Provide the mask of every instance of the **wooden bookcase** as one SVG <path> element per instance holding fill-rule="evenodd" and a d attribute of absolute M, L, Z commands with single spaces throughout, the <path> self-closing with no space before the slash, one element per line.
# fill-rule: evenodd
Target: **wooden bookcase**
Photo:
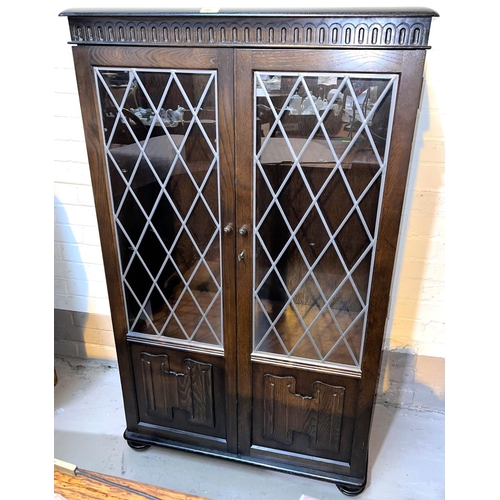
<path fill-rule="evenodd" d="M 72 10 L 61 13 L 68 18 L 107 280 L 127 424 L 124 436 L 133 449 L 162 445 L 215 455 L 333 481 L 344 494 L 356 495 L 366 487 L 369 435 L 405 188 L 433 11 L 423 10 L 269 12 L 124 11 Z"/>

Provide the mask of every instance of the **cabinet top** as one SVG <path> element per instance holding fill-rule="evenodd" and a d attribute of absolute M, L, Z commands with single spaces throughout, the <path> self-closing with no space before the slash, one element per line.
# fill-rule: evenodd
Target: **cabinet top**
<path fill-rule="evenodd" d="M 68 17 L 71 37 L 70 43 L 101 45 L 198 46 L 328 48 L 376 48 L 427 49 L 431 19 L 438 16 L 437 12 L 429 8 L 345 9 L 309 9 L 305 10 L 285 9 L 265 9 L 253 10 L 233 8 L 229 9 L 68 9 L 59 14 Z"/>
<path fill-rule="evenodd" d="M 236 8 L 228 8 L 176 9 L 154 9 L 150 8 L 118 9 L 78 8 L 67 9 L 60 13 L 61 16 L 103 16 L 107 17 L 122 16 L 151 16 L 168 17 L 177 16 L 184 17 L 201 16 L 206 17 L 212 15 L 218 16 L 271 17 L 353 17 L 374 17 L 383 16 L 402 17 L 411 16 L 424 17 L 428 16 L 433 17 L 438 16 L 437 12 L 428 8 L 381 8 L 377 9 L 359 8 L 349 8 L 345 9 L 337 8 L 327 9 L 311 8 L 306 10 L 302 9 L 278 9 L 273 8 L 253 10 Z"/>

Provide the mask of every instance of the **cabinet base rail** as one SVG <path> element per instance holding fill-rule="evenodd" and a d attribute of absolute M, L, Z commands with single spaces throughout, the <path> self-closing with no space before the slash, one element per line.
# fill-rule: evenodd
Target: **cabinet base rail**
<path fill-rule="evenodd" d="M 325 481 L 334 483 L 342 493 L 348 496 L 355 496 L 363 492 L 367 484 L 367 469 L 363 477 L 358 478 L 331 472 L 320 472 L 300 467 L 288 467 L 282 464 L 273 463 L 260 459 L 224 452 L 215 452 L 206 448 L 183 444 L 160 438 L 145 436 L 125 429 L 123 436 L 131 448 L 137 451 L 144 451 L 153 445 L 184 451 L 198 453 L 216 458 L 220 458 L 250 465 L 264 467 L 273 470 L 305 477 L 312 479 Z"/>

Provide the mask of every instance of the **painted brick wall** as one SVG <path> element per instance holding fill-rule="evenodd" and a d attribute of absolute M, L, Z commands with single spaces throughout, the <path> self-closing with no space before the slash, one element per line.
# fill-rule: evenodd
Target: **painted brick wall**
<path fill-rule="evenodd" d="M 434 47 L 427 53 L 424 87 L 415 137 L 407 197 L 405 203 L 397 268 L 393 284 L 393 298 L 390 319 L 390 334 L 385 343 L 385 348 L 409 350 L 416 353 L 431 356 L 444 357 L 445 309 L 445 162 L 444 109 L 439 97 L 445 95 L 441 90 L 445 85 L 442 69 L 445 43 L 437 20 L 433 25 L 437 32 L 431 31 L 431 43 Z"/>
<path fill-rule="evenodd" d="M 109 309 L 98 230 L 81 118 L 71 47 L 66 44 L 69 32 L 66 18 L 59 18 L 57 25 L 60 43 L 55 48 L 56 53 L 54 73 L 55 92 L 54 97 L 54 276 L 54 305 L 56 309 L 70 310 L 109 315 Z"/>
<path fill-rule="evenodd" d="M 433 47 L 427 56 L 423 94 L 415 138 L 415 150 L 413 154 L 398 255 L 385 349 L 392 353 L 385 356 L 385 366 L 401 365 L 408 366 L 412 384 L 422 384 L 434 391 L 438 398 L 444 399 L 445 312 L 445 206 L 444 151 L 445 139 L 442 122 L 444 117 L 443 100 L 445 46 L 441 18 L 433 22 L 430 42 Z M 54 23 L 55 42 L 54 99 L 54 305 L 56 312 L 56 354 L 82 356 L 110 359 L 114 357 L 112 337 L 104 325 L 110 326 L 108 301 L 82 127 L 77 90 L 66 18 L 57 18 Z M 398 402 L 414 401 L 404 390 L 412 392 L 407 375 L 401 378 L 401 370 L 394 369 L 391 376 L 387 369 L 381 379 L 380 394 L 389 397 L 396 390 Z M 128 4 L 108 2 L 109 7 L 134 7 L 133 3 Z M 59 1 L 55 15 L 69 6 Z M 444 1 L 434 1 L 432 7 L 439 11 Z M 421 367 L 417 370 L 419 356 L 432 361 L 421 361 Z M 429 368 L 435 362 L 442 368 Z M 83 8 L 87 2 L 81 1 L 78 6 Z"/>

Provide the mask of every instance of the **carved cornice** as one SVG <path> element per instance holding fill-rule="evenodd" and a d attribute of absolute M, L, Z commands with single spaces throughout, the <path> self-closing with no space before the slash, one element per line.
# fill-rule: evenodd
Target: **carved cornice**
<path fill-rule="evenodd" d="M 149 16 L 93 16 L 68 15 L 72 43 L 80 44 L 105 45 L 177 46 L 248 47 L 375 48 L 419 49 L 428 48 L 428 39 L 430 28 L 431 16 L 383 16 L 371 17 L 367 16 L 325 17 L 306 16 L 294 17 L 234 17 L 202 16 L 183 17 Z"/>

